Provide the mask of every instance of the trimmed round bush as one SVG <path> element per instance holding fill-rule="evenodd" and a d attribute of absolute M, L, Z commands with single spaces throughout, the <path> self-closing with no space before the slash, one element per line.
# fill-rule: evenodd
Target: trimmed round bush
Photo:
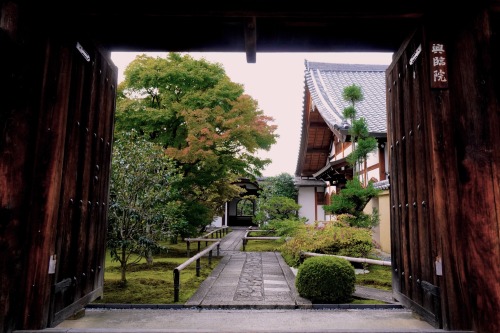
<path fill-rule="evenodd" d="M 350 301 L 355 290 L 355 271 L 353 266 L 346 259 L 330 256 L 309 257 L 299 266 L 295 282 L 299 295 L 310 300 L 315 303 L 341 303 Z"/>

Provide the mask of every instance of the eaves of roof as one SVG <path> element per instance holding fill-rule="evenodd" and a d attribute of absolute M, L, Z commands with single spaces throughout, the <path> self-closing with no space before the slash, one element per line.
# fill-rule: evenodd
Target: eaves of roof
<path fill-rule="evenodd" d="M 301 171 L 303 167 L 303 158 L 300 158 L 305 154 L 307 142 L 307 140 L 305 132 L 306 132 L 306 111 L 305 111 L 307 103 L 306 104 L 307 92 L 307 84 L 308 83 L 304 82 L 303 104 L 303 108 L 301 124 L 301 130 L 300 139 L 297 162 L 295 174 L 296 177 L 300 177 Z"/>
<path fill-rule="evenodd" d="M 364 117 L 367 121 L 371 136 L 378 138 L 385 138 L 387 134 L 385 83 L 385 71 L 388 65 L 352 64 L 344 64 L 309 62 L 305 60 L 305 72 L 301 136 L 295 175 L 300 176 L 304 166 L 304 155 L 307 149 L 307 120 L 308 91 L 311 96 L 312 102 L 332 132 L 344 134 L 344 138 L 348 136 L 348 127 L 344 128 L 342 113 L 343 109 L 349 105 L 342 97 L 343 89 L 347 86 L 355 84 L 361 87 L 364 95 L 364 100 L 355 104 L 358 117 Z"/>
<path fill-rule="evenodd" d="M 293 184 L 297 187 L 316 187 L 321 186 L 326 187 L 326 185 L 325 181 L 312 179 L 301 179 L 298 177 L 297 176 Z"/>
<path fill-rule="evenodd" d="M 334 161 L 330 161 L 326 166 L 319 170 L 314 174 L 312 175 L 316 178 L 321 177 L 323 174 L 331 169 L 335 169 L 348 165 L 347 158 L 342 158 Z"/>
<path fill-rule="evenodd" d="M 343 120 L 342 111 L 351 104 L 344 100 L 342 96 L 344 88 L 353 84 L 360 86 L 362 90 L 364 98 L 362 101 L 356 103 L 355 106 L 358 117 L 365 117 L 370 131 L 383 133 L 387 132 L 386 113 L 386 94 L 385 71 L 388 65 L 348 64 L 335 64 L 311 62 L 306 62 L 306 69 L 305 73 L 306 83 L 314 103 L 325 121 L 332 129 L 335 125 L 340 126 Z"/>

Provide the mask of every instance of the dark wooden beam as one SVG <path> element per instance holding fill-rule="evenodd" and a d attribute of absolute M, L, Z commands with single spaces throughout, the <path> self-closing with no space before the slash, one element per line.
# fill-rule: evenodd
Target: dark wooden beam
<path fill-rule="evenodd" d="M 324 148 L 307 148 L 307 154 L 321 154 L 328 155 L 328 147 L 325 146 Z"/>
<path fill-rule="evenodd" d="M 245 27 L 245 44 L 246 58 L 248 63 L 256 63 L 256 47 L 257 43 L 256 30 L 256 19 L 257 18 L 253 17 L 248 20 L 248 22 Z"/>
<path fill-rule="evenodd" d="M 329 130 L 329 129 L 325 122 L 323 121 L 321 122 L 310 122 L 309 125 L 310 128 L 325 128 L 325 130 Z"/>

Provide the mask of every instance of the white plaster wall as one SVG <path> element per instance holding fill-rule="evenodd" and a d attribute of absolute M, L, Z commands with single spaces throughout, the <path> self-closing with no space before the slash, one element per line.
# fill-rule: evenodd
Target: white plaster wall
<path fill-rule="evenodd" d="M 374 165 L 377 165 L 379 162 L 379 157 L 378 150 L 376 150 L 367 155 L 367 168 L 369 168 Z M 380 173 L 379 168 L 376 168 L 376 169 L 368 171 L 367 176 L 367 181 L 368 181 L 372 178 L 374 178 L 380 181 Z M 360 164 L 362 165 L 356 165 L 361 169 L 358 176 L 360 181 L 363 181 L 364 177 L 364 163 Z"/>
<path fill-rule="evenodd" d="M 301 206 L 299 210 L 299 217 L 303 217 L 307 218 L 307 222 L 312 224 L 315 220 L 315 210 L 316 206 L 315 201 L 315 187 L 300 187 L 298 197 L 298 204 Z"/>
<path fill-rule="evenodd" d="M 317 205 L 317 209 L 316 207 L 317 213 L 317 220 L 319 221 L 323 221 L 327 220 L 325 212 L 323 208 L 323 205 Z M 315 222 L 314 220 L 311 222 Z"/>
<path fill-rule="evenodd" d="M 379 168 L 376 168 L 376 169 L 369 171 L 367 175 L 367 179 L 368 181 L 372 178 L 374 178 L 378 180 L 376 181 L 380 181 L 380 172 Z"/>
<path fill-rule="evenodd" d="M 222 227 L 222 217 L 218 216 L 216 216 L 212 222 L 211 225 L 213 227 L 218 227 L 216 228 Z"/>

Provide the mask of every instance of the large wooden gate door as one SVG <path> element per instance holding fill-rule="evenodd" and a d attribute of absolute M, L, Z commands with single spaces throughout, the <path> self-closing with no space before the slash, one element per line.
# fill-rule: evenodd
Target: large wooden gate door
<path fill-rule="evenodd" d="M 391 220 L 391 236 L 393 263 L 393 287 L 395 296 L 404 304 L 413 308 L 436 326 L 444 329 L 465 330 L 473 328 L 479 332 L 498 332 L 500 327 L 499 242 L 499 174 L 500 156 L 498 146 L 500 139 L 499 87 L 500 67 L 497 60 L 500 52 L 499 26 L 500 18 L 498 11 L 479 10 L 462 17 L 458 16 L 444 25 L 440 15 L 432 16 L 415 32 L 395 55 L 394 60 L 387 70 L 388 141 L 390 146 Z"/>
<path fill-rule="evenodd" d="M 26 246 L 19 250 L 25 254 L 25 274 L 20 284 L 22 292 L 17 294 L 19 305 L 17 326 L 26 329 L 41 329 L 56 325 L 103 294 L 103 268 L 107 223 L 107 213 L 117 74 L 117 68 L 110 60 L 109 54 L 102 51 L 92 43 L 47 38 L 33 43 L 29 50 L 37 54 L 42 61 L 29 63 L 31 70 L 25 75 L 26 80 L 21 82 L 35 86 L 39 94 L 29 94 L 27 116 L 18 119 L 30 129 L 25 136 L 34 139 L 24 140 L 20 139 L 15 142 L 19 147 L 29 147 L 30 167 L 25 171 L 30 178 L 19 183 L 29 201 L 26 217 Z"/>
<path fill-rule="evenodd" d="M 387 73 L 388 139 L 390 149 L 391 216 L 391 234 L 393 269 L 393 290 L 396 298 L 422 315 L 436 327 L 442 327 L 440 312 L 440 293 L 436 280 L 435 263 L 437 256 L 435 234 L 432 210 L 433 195 L 432 176 L 429 152 L 429 121 L 424 103 L 424 92 L 428 87 L 426 81 L 430 78 L 425 74 L 427 69 L 423 53 L 424 43 L 421 32 L 416 32 L 396 55 Z"/>
<path fill-rule="evenodd" d="M 102 295 L 103 289 L 104 257 L 107 221 L 108 191 L 115 105 L 116 67 L 109 61 L 109 54 L 104 54 L 97 48 L 92 45 L 84 45 L 78 43 L 69 46 L 69 50 L 59 48 L 50 58 L 52 63 L 59 59 L 67 59 L 61 73 L 71 73 L 65 77 L 67 105 L 66 131 L 62 167 L 55 255 L 52 259 L 55 266 L 49 265 L 55 275 L 51 293 L 50 310 L 48 326 L 56 325 L 93 300 Z"/>

